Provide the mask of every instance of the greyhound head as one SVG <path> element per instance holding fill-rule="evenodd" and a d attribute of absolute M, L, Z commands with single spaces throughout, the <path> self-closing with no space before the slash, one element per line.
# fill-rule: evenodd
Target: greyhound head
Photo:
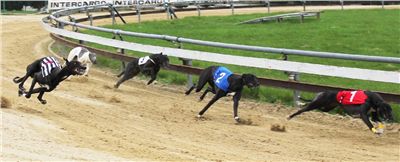
<path fill-rule="evenodd" d="M 66 66 L 64 67 L 69 74 L 74 75 L 83 75 L 86 69 L 87 68 L 83 66 L 80 62 L 75 59 L 74 59 L 70 61 L 68 61 L 68 60 L 64 58 L 64 59 L 66 62 Z"/>
<path fill-rule="evenodd" d="M 384 102 L 383 102 L 379 104 L 377 108 L 377 112 L 379 116 L 380 117 L 384 119 L 382 120 L 389 121 L 393 121 L 393 118 L 392 109 L 390 105 Z"/>
<path fill-rule="evenodd" d="M 95 53 L 89 53 L 89 59 L 93 64 L 97 64 L 97 60 L 96 55 Z"/>
<path fill-rule="evenodd" d="M 252 74 L 243 74 L 242 77 L 244 84 L 245 85 L 249 88 L 257 87 L 259 86 L 259 82 L 256 76 Z"/>
<path fill-rule="evenodd" d="M 162 52 L 158 54 L 157 53 L 156 57 L 158 61 L 158 63 L 159 63 L 161 67 L 166 68 L 169 66 L 169 59 L 167 55 L 164 55 Z"/>

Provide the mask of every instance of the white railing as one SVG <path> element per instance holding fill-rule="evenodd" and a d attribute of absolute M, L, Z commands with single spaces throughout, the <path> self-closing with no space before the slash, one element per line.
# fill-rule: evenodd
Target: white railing
<path fill-rule="evenodd" d="M 251 67 L 279 70 L 321 75 L 355 79 L 393 83 L 400 83 L 400 72 L 396 72 L 364 69 L 323 65 L 285 61 L 261 58 L 238 56 L 208 52 L 173 48 L 139 44 L 137 43 L 128 42 L 96 36 L 79 33 L 53 27 L 44 21 L 43 22 L 43 27 L 50 32 L 56 34 L 75 39 L 128 50 L 147 53 L 157 53 L 162 52 L 170 56 L 171 56 L 193 60 L 197 60 L 228 64 Z M 130 32 L 109 29 L 70 22 L 57 18 L 58 16 L 50 15 L 49 18 L 58 22 L 78 27 L 106 32 L 131 36 L 147 37 L 148 38 L 170 40 L 201 45 L 253 51 L 258 51 L 269 50 L 266 52 L 272 52 L 286 54 L 294 54 L 299 53 L 315 55 L 320 55 L 320 57 L 325 57 L 328 55 L 335 55 L 330 58 L 339 58 L 357 60 L 364 60 L 372 61 L 375 59 L 378 61 L 385 62 L 400 63 L 400 58 L 363 56 L 346 54 L 296 50 L 271 48 L 267 47 L 247 46 L 232 44 L 228 44 L 216 42 L 211 42 L 170 36 L 150 34 Z M 55 15 L 62 12 L 69 13 L 65 11 L 55 12 Z"/>

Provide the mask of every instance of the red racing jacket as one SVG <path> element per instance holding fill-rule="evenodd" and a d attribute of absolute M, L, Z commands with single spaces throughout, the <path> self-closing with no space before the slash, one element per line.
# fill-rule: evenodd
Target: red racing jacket
<path fill-rule="evenodd" d="M 359 90 L 357 91 L 340 91 L 338 92 L 336 97 L 337 101 L 343 105 L 357 105 L 364 104 L 367 98 L 368 98 L 367 95 L 365 95 L 364 91 Z"/>

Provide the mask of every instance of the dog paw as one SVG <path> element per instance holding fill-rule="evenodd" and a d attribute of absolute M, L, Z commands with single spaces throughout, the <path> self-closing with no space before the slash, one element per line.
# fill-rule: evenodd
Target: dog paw
<path fill-rule="evenodd" d="M 237 115 L 235 118 L 234 116 L 235 121 L 238 123 L 240 123 L 240 119 Z"/>
<path fill-rule="evenodd" d="M 201 119 L 199 118 L 203 118 L 203 116 L 199 114 L 198 113 L 197 118 Z"/>
<path fill-rule="evenodd" d="M 200 97 L 198 101 L 200 102 L 204 100 L 205 97 Z"/>
<path fill-rule="evenodd" d="M 45 100 L 41 100 L 39 101 L 43 104 L 47 104 L 47 101 Z"/>
<path fill-rule="evenodd" d="M 291 117 L 289 116 L 285 118 L 287 119 L 285 120 L 291 120 Z"/>
<path fill-rule="evenodd" d="M 21 96 L 25 96 L 25 93 L 23 91 L 19 90 L 18 93 L 19 98 Z"/>
<path fill-rule="evenodd" d="M 31 96 L 31 94 L 25 94 L 25 93 L 22 95 L 29 99 Z"/>

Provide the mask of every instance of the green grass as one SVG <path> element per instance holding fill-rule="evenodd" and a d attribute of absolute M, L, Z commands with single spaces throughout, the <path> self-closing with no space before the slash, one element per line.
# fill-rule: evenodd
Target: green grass
<path fill-rule="evenodd" d="M 268 14 L 237 15 L 231 16 L 189 17 L 172 21 L 152 21 L 139 24 L 115 25 L 108 25 L 104 27 L 139 32 L 161 34 L 211 41 L 272 47 L 283 48 L 322 51 L 381 56 L 400 57 L 400 10 L 377 10 L 362 10 L 326 11 L 321 14 L 321 19 L 307 18 L 305 23 L 299 23 L 299 19 L 286 20 L 282 23 L 273 23 L 237 25 L 238 22 L 265 16 Z M 396 84 L 330 77 L 307 74 L 301 74 L 301 82 L 328 85 L 357 89 L 362 89 L 395 93 L 400 93 L 400 85 Z M 289 56 L 289 60 L 293 61 L 314 63 L 339 66 L 392 71 L 400 71 L 400 64 L 395 64 L 354 61 L 296 56 Z M 256 90 L 246 90 L 245 96 L 262 101 L 292 104 L 292 91 L 268 87 L 263 87 Z M 223 53 L 235 55 L 264 58 L 281 59 L 281 55 L 276 54 L 242 51 L 185 44 L 182 46 L 186 49 Z M 259 76 L 276 79 L 287 80 L 287 75 L 280 71 L 243 67 L 231 65 L 225 65 L 236 73 L 253 73 Z M 176 84 L 184 84 L 186 75 L 167 71 L 161 71 L 159 79 L 164 82 Z M 178 47 L 170 42 L 159 40 L 141 38 L 123 37 L 126 41 L 170 47 Z M 113 68 L 120 68 L 119 62 L 99 57 L 100 63 Z M 99 35 L 104 37 L 111 38 L 112 34 L 85 30 L 84 33 Z M 193 65 L 197 67 L 206 67 L 215 63 L 194 61 Z M 396 119 L 400 121 L 400 107 L 395 104 Z M 91 44 L 96 47 L 115 51 L 114 48 Z M 128 51 L 129 55 L 143 56 L 143 53 Z M 182 63 L 176 58 L 171 58 L 172 63 Z M 305 97 L 311 98 L 313 94 L 305 93 Z"/>

